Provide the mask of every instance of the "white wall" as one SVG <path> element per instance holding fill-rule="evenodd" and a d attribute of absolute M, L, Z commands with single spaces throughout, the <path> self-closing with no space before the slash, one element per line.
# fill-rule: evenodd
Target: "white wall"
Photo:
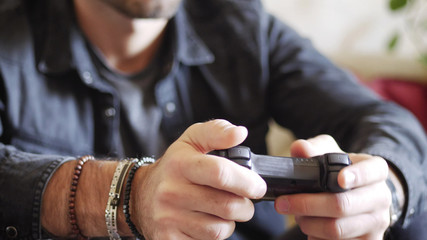
<path fill-rule="evenodd" d="M 408 26 L 408 19 L 413 16 L 420 16 L 420 14 L 412 12 L 391 13 L 387 7 L 388 0 L 264 0 L 265 8 L 293 27 L 302 35 L 311 39 L 318 49 L 340 65 L 351 69 L 368 78 L 380 76 L 388 76 L 427 81 L 427 67 L 418 63 L 418 48 L 425 47 L 421 44 L 414 44 L 413 38 L 408 37 L 413 33 Z M 387 43 L 395 31 L 403 33 L 403 37 L 401 43 L 394 53 L 389 53 L 386 49 Z M 427 16 L 427 4 L 425 4 L 423 16 Z M 427 43 L 426 38 L 423 43 Z"/>

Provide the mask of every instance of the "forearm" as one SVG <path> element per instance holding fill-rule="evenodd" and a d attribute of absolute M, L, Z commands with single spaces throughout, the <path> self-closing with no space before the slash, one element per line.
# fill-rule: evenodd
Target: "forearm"
<path fill-rule="evenodd" d="M 117 163 L 114 161 L 88 161 L 84 166 L 78 181 L 75 200 L 76 220 L 82 234 L 89 237 L 104 236 L 108 236 L 105 220 L 105 209 L 110 189 L 110 185 Z M 73 235 L 69 218 L 69 200 L 70 188 L 76 161 L 72 161 L 65 164 L 57 170 L 49 182 L 43 197 L 42 208 L 42 225 L 47 231 L 56 236 L 63 237 L 69 237 Z M 117 211 L 118 217 L 117 222 L 120 236 L 131 236 L 131 233 L 126 223 L 122 209 L 123 197 L 121 197 L 121 202 Z"/>

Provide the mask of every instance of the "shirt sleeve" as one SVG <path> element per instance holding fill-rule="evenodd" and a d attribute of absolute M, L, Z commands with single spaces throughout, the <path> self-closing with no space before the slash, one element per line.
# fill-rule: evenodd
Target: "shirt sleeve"
<path fill-rule="evenodd" d="M 40 239 L 42 235 L 42 230 L 40 222 L 41 206 L 42 196 L 47 183 L 57 168 L 65 162 L 74 158 L 49 155 L 39 155 L 22 152 L 11 146 L 0 143 L 0 230 L 0 239 L 10 239 L 14 238 L 21 239 Z"/>
<path fill-rule="evenodd" d="M 413 217 L 427 210 L 427 181 L 426 177 L 427 167 L 427 141 L 424 129 L 413 115 L 408 111 L 393 103 L 384 101 L 363 85 L 350 73 L 336 66 L 317 51 L 307 39 L 301 38 L 294 30 L 270 16 L 268 27 L 268 38 L 270 69 L 269 106 L 275 120 L 281 125 L 292 130 L 297 138 L 308 138 L 320 134 L 330 134 L 337 140 L 342 149 L 348 152 L 358 152 L 381 156 L 397 169 L 406 183 L 407 199 L 407 205 L 404 212 L 403 226 L 407 226 Z"/>

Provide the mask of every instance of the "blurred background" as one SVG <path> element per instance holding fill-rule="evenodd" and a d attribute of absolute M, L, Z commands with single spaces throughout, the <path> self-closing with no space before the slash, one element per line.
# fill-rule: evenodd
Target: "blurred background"
<path fill-rule="evenodd" d="M 411 111 L 427 126 L 427 0 L 371 0 L 367 1 L 353 0 L 263 0 L 266 9 L 295 29 L 303 36 L 311 40 L 316 47 L 338 65 L 351 71 L 362 81 L 384 98 L 398 103 Z M 285 129 L 278 128 L 273 122 L 273 127 L 267 139 L 269 143 L 269 153 L 275 155 L 289 155 L 288 150 L 285 146 L 293 140 L 292 134 Z"/>
<path fill-rule="evenodd" d="M 391 77 L 415 80 L 427 81 L 427 60 L 423 65 L 420 61 L 420 51 L 427 51 L 425 38 L 422 42 L 419 38 L 426 37 L 427 21 L 427 0 L 373 0 L 366 1 L 354 0 L 263 0 L 266 9 L 293 27 L 302 35 L 310 39 L 319 50 L 328 56 L 338 64 L 351 69 L 365 78 L 382 77 Z M 398 32 L 399 36 L 392 51 L 388 50 L 390 41 Z M 414 2 L 415 6 L 410 6 L 409 2 Z M 414 29 L 415 24 L 419 26 Z M 419 35 L 424 32 L 424 36 Z"/>

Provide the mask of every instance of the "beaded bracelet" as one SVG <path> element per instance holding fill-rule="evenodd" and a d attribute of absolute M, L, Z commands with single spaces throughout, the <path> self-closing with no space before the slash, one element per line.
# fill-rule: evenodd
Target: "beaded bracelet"
<path fill-rule="evenodd" d="M 129 172 L 126 184 L 124 196 L 123 211 L 127 223 L 134 236 L 138 239 L 143 240 L 145 239 L 143 235 L 139 233 L 135 225 L 131 220 L 130 209 L 129 205 L 131 188 L 132 181 L 136 172 L 137 169 L 142 166 L 154 163 L 156 161 L 152 158 L 148 157 L 144 157 L 143 159 L 137 160 L 132 168 Z"/>
<path fill-rule="evenodd" d="M 82 235 L 77 223 L 75 205 L 77 187 L 80 176 L 83 169 L 83 165 L 88 161 L 90 160 L 94 160 L 94 157 L 89 155 L 85 155 L 77 159 L 77 164 L 74 170 L 74 172 L 70 189 L 69 202 L 69 217 L 72 229 L 73 234 L 76 235 L 78 239 L 88 239 L 86 236 Z"/>

